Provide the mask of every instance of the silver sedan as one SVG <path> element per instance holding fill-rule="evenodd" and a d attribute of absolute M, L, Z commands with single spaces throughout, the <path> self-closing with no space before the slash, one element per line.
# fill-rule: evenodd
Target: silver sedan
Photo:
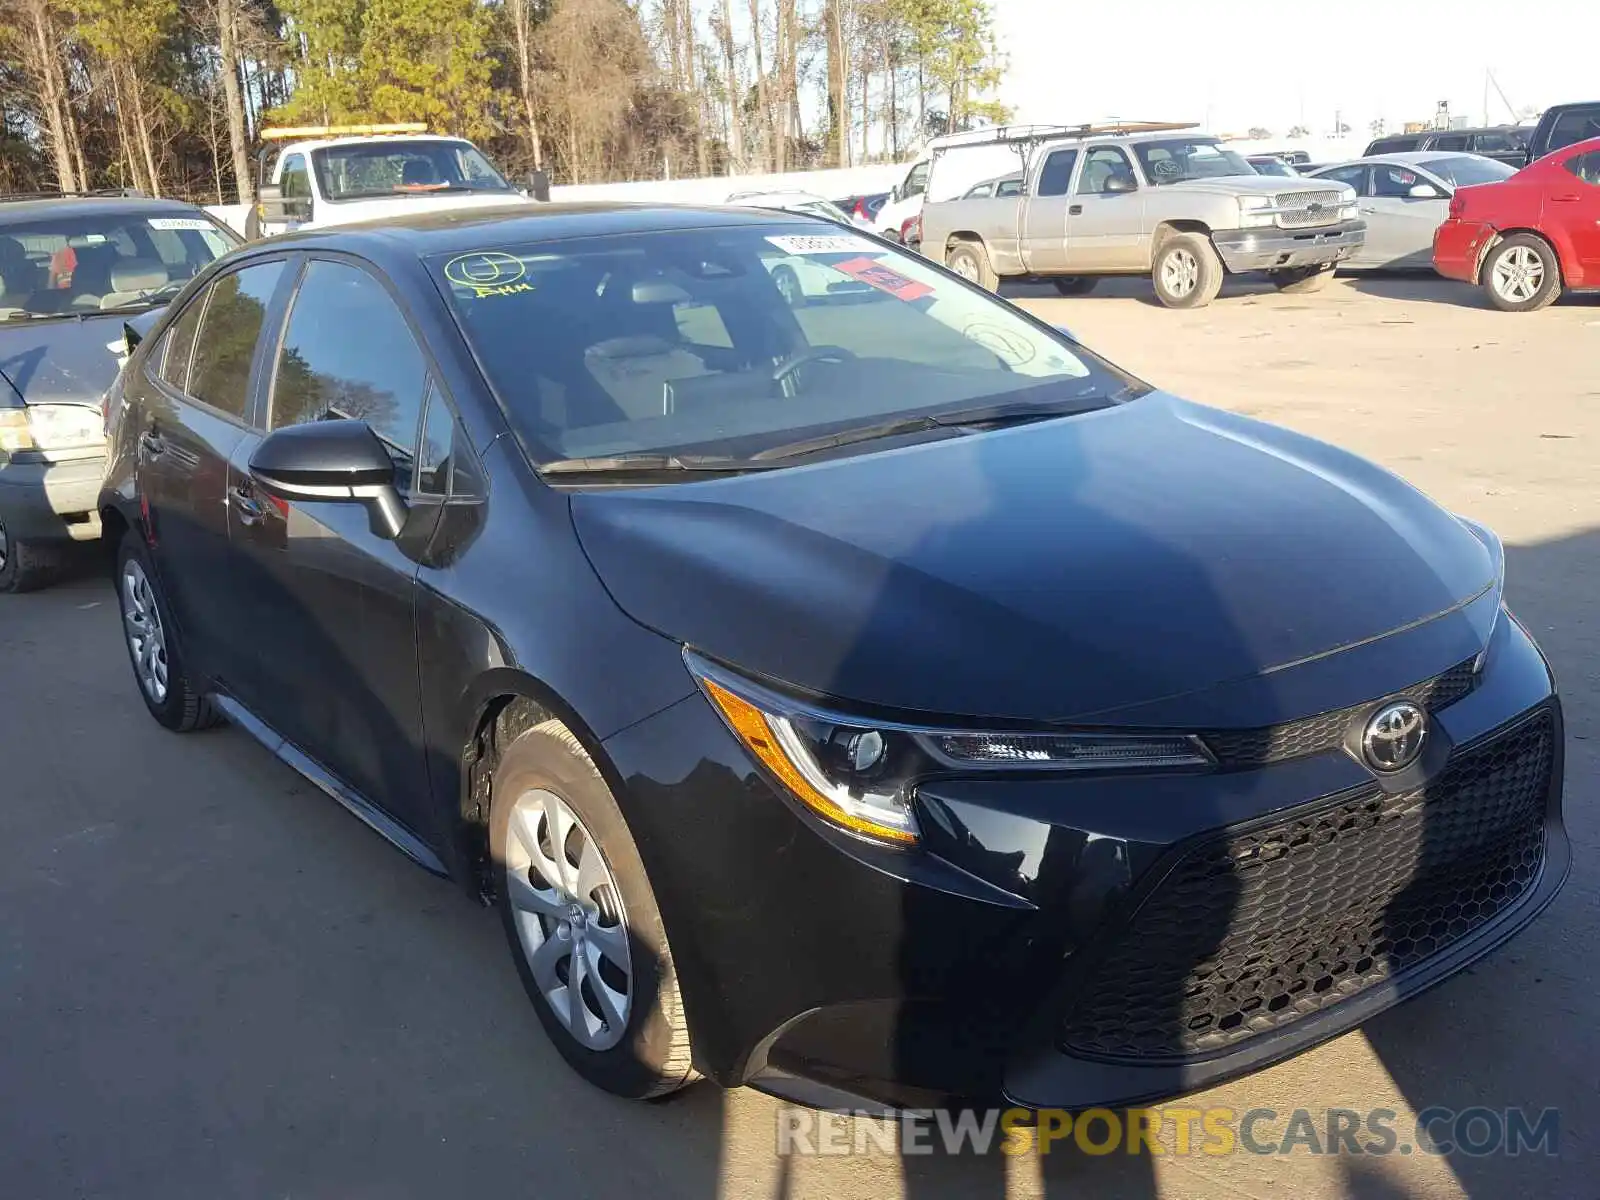
<path fill-rule="evenodd" d="M 1312 178 L 1330 179 L 1349 184 L 1356 189 L 1362 218 L 1368 223 L 1365 243 L 1350 260 L 1340 264 L 1341 269 L 1379 268 L 1401 270 L 1431 270 L 1434 233 L 1447 217 L 1451 197 L 1459 187 L 1496 182 L 1515 173 L 1515 168 L 1481 155 L 1435 151 L 1376 155 L 1341 164 L 1320 167 L 1309 173 Z"/>

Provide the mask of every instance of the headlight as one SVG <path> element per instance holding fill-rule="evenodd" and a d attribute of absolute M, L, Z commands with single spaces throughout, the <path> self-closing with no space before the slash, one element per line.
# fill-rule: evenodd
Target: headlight
<path fill-rule="evenodd" d="M 101 413 L 97 408 L 71 404 L 35 404 L 19 409 L 0 410 L 0 449 L 15 457 L 22 455 L 48 457 L 58 452 L 91 448 L 103 451 L 104 435 Z"/>
<path fill-rule="evenodd" d="M 1107 734 L 1088 732 L 978 731 L 962 728 L 921 727 L 860 719 L 793 698 L 756 684 L 686 651 L 686 662 L 714 705 L 743 744 L 794 798 L 829 823 L 867 839 L 905 846 L 916 845 L 919 835 L 914 808 L 915 785 L 926 776 L 968 772 L 1023 771 L 1041 772 L 1206 766 L 1211 760 L 1196 740 L 1185 736 Z"/>
<path fill-rule="evenodd" d="M 1240 228 L 1259 228 L 1274 226 L 1276 218 L 1275 198 L 1267 195 L 1238 197 L 1240 212 Z"/>
<path fill-rule="evenodd" d="M 1485 547 L 1490 552 L 1494 574 L 1493 591 L 1499 600 L 1482 648 L 1474 659 L 1474 672 L 1482 672 L 1504 605 L 1503 597 L 1506 574 L 1506 564 L 1503 543 L 1493 531 L 1474 521 L 1458 514 L 1457 518 Z"/>

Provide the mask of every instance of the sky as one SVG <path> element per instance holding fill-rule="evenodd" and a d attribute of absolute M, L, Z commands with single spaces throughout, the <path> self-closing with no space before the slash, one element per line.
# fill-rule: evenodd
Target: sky
<path fill-rule="evenodd" d="M 1449 100 L 1451 114 L 1482 122 L 1486 69 L 1519 112 L 1566 101 L 1600 99 L 1600 2 L 1589 0 L 1357 0 L 1273 5 L 1244 0 L 992 0 L 1000 49 L 1010 62 L 1001 97 L 1023 122 L 1075 123 L 1105 118 L 1194 120 L 1216 133 L 1241 133 L 1256 125 L 1280 135 L 1301 122 L 1317 137 L 1331 136 L 1337 111 L 1356 137 L 1366 137 L 1371 121 L 1384 119 L 1390 132 L 1433 116 L 1439 100 Z M 1509 121 L 1508 109 L 1491 87 L 1489 123 Z"/>

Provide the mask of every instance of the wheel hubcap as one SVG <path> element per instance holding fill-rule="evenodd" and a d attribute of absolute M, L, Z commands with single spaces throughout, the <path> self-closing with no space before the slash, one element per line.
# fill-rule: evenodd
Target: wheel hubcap
<path fill-rule="evenodd" d="M 1515 246 L 1499 257 L 1493 270 L 1493 281 L 1496 292 L 1506 299 L 1521 303 L 1532 299 L 1541 289 L 1545 276 L 1544 262 L 1535 251 L 1525 246 Z"/>
<path fill-rule="evenodd" d="M 1162 279 L 1164 288 L 1173 296 L 1184 297 L 1191 293 L 1197 285 L 1199 271 L 1198 260 L 1193 253 L 1185 249 L 1179 249 L 1170 253 L 1164 258 L 1162 266 Z"/>
<path fill-rule="evenodd" d="M 131 559 L 125 567 L 121 583 L 122 605 L 125 634 L 138 680 L 145 693 L 154 703 L 161 704 L 167 698 L 169 685 L 167 648 L 163 626 L 151 585 L 141 565 Z"/>
<path fill-rule="evenodd" d="M 580 1044 L 597 1052 L 615 1046 L 625 1033 L 631 1009 L 632 979 L 628 931 L 620 892 L 594 838 L 568 804 L 552 792 L 536 788 L 517 798 L 509 818 L 506 858 L 506 883 L 520 941 L 539 990 L 555 1016 Z"/>
<path fill-rule="evenodd" d="M 977 270 L 975 262 L 968 255 L 962 254 L 954 257 L 949 264 L 952 270 L 962 278 L 975 282 L 977 278 Z"/>
<path fill-rule="evenodd" d="M 0 522 L 0 572 L 4 571 L 8 563 L 10 551 L 8 535 L 4 524 Z"/>

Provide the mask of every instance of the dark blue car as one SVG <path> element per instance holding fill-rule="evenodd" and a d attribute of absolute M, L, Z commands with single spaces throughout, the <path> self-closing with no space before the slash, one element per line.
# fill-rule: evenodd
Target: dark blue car
<path fill-rule="evenodd" d="M 102 522 L 120 544 L 116 579 L 137 687 L 155 719 L 175 731 L 231 720 L 421 863 L 497 906 L 534 1009 L 567 1060 L 593 1083 L 630 1097 L 664 1094 L 701 1076 L 815 1102 L 937 1103 L 959 1096 L 1074 1108 L 1184 1092 L 1297 1053 L 1463 968 L 1533 919 L 1564 880 L 1561 709 L 1541 651 L 1503 605 L 1499 541 L 1368 462 L 1300 435 L 1153 390 L 1031 316 L 885 242 L 799 215 L 730 210 L 551 205 L 295 235 L 230 255 L 188 288 L 134 353 L 116 394 Z M 844 284 L 795 309 L 773 277 L 797 256 Z"/>
<path fill-rule="evenodd" d="M 181 202 L 114 196 L 0 199 L 0 592 L 30 590 L 47 584 L 56 573 L 65 546 L 99 537 L 98 493 L 105 460 L 102 402 L 127 354 L 123 324 L 164 304 L 199 271 L 241 240 L 199 208 Z"/>

